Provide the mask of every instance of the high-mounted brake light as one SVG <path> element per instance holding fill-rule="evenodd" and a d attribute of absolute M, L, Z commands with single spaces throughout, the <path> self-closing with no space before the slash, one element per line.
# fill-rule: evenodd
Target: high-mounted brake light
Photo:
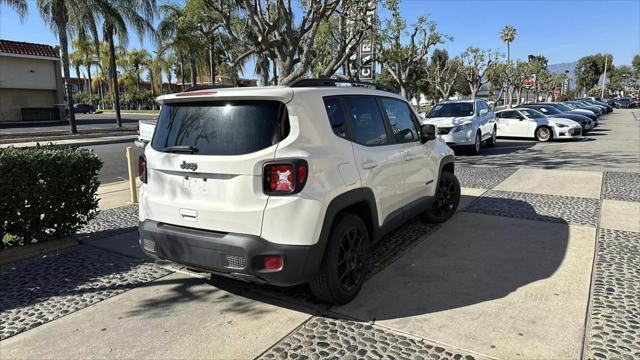
<path fill-rule="evenodd" d="M 306 183 L 308 175 L 308 166 L 306 161 L 302 160 L 292 160 L 290 161 L 281 161 L 265 164 L 263 175 L 263 189 L 266 194 L 271 195 L 283 195 L 292 194 L 300 192 Z"/>
<path fill-rule="evenodd" d="M 215 91 L 194 91 L 192 92 L 179 93 L 174 96 L 179 97 L 184 97 L 195 96 L 214 95 L 218 93 Z"/>
<path fill-rule="evenodd" d="M 147 165 L 146 158 L 143 154 L 139 157 L 138 168 L 140 181 L 143 183 L 147 183 Z"/>

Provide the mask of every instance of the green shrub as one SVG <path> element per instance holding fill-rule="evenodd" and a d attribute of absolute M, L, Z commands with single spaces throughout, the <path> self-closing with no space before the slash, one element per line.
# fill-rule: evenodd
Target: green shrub
<path fill-rule="evenodd" d="M 23 245 L 71 235 L 96 215 L 98 202 L 96 194 L 99 184 L 98 173 L 102 166 L 102 162 L 92 151 L 85 149 L 65 148 L 49 146 L 39 146 L 30 148 L 18 148 L 10 147 L 0 149 L 0 240 L 0 248 L 10 246 Z"/>

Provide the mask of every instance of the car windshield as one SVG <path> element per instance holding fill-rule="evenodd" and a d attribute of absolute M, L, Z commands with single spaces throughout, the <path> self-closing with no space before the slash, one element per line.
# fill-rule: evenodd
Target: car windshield
<path fill-rule="evenodd" d="M 474 112 L 473 103 L 469 102 L 462 102 L 460 103 L 444 103 L 435 105 L 427 115 L 426 118 L 449 117 L 460 117 L 473 116 Z"/>
<path fill-rule="evenodd" d="M 555 108 L 565 112 L 567 111 L 571 111 L 572 109 L 572 108 L 564 104 L 560 103 L 555 103 L 550 105 L 550 106 L 555 107 Z"/>
<path fill-rule="evenodd" d="M 536 106 L 538 107 L 533 107 L 533 109 L 543 113 L 555 114 L 559 114 L 562 112 L 556 108 L 552 106 Z"/>
<path fill-rule="evenodd" d="M 576 109 L 578 108 L 575 104 L 571 103 L 565 103 L 566 106 L 572 109 Z"/>
<path fill-rule="evenodd" d="M 540 112 L 536 110 L 532 109 L 523 109 L 519 111 L 527 116 L 527 117 L 532 118 L 547 118 L 547 116 Z"/>

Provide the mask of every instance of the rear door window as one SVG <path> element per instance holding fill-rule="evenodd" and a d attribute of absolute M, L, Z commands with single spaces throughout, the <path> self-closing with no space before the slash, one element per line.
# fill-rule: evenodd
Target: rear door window
<path fill-rule="evenodd" d="M 346 96 L 342 98 L 351 125 L 351 129 L 353 133 L 353 139 L 357 144 L 371 146 L 388 144 L 387 132 L 378 104 L 375 98 L 370 96 Z"/>
<path fill-rule="evenodd" d="M 162 108 L 151 145 L 155 150 L 169 152 L 181 152 L 185 149 L 191 148 L 194 155 L 240 155 L 255 152 L 274 145 L 286 137 L 289 131 L 288 115 L 284 104 L 277 101 L 261 101 L 247 100 L 245 101 L 228 101 L 173 103 L 164 103 Z"/>

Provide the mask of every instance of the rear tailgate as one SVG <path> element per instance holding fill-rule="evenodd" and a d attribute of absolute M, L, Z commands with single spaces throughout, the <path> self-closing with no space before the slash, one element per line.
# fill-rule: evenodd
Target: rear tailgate
<path fill-rule="evenodd" d="M 265 162 L 274 158 L 278 142 L 283 138 L 283 122 L 289 123 L 284 102 L 273 100 L 222 100 L 193 102 L 165 103 L 151 144 L 146 150 L 148 178 L 141 200 L 141 211 L 145 218 L 170 224 L 216 231 L 260 235 L 263 213 L 268 197 L 262 191 L 262 167 Z M 196 152 L 185 151 L 186 147 L 193 147 Z"/>

